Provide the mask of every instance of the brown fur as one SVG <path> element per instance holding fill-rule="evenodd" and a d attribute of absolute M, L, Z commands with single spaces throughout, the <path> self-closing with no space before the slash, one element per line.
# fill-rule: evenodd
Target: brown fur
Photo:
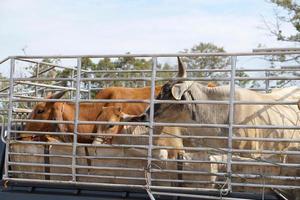
<path fill-rule="evenodd" d="M 29 119 L 44 120 L 54 120 L 73 121 L 75 117 L 75 104 L 71 103 L 55 102 L 41 102 L 34 107 Z M 143 112 L 148 105 L 144 103 L 81 103 L 80 105 L 79 120 L 84 121 L 95 121 L 102 110 L 102 107 L 107 106 L 113 106 L 111 105 L 121 106 L 123 110 L 131 114 L 138 114 Z M 132 88 L 112 87 L 101 90 L 96 96 L 97 99 L 148 99 L 150 96 L 151 87 L 139 88 Z M 25 129 L 27 131 L 41 131 L 50 132 L 57 131 L 74 133 L 74 124 L 59 124 L 57 130 L 55 124 L 45 123 L 38 123 L 30 122 L 26 124 Z M 92 133 L 96 131 L 96 125 L 78 125 L 78 133 Z M 78 135 L 78 142 L 91 142 L 93 138 L 89 136 Z M 62 137 L 54 137 L 60 139 L 65 142 L 68 141 L 72 141 L 72 136 L 66 136 Z M 158 94 L 160 90 L 160 86 L 156 86 L 155 93 Z M 26 138 L 30 135 L 28 134 L 22 134 L 19 136 Z M 48 140 L 44 136 L 42 140 Z"/>

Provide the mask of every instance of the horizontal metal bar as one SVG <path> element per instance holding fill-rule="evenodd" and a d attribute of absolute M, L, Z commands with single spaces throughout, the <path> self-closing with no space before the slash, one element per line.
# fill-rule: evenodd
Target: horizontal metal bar
<path fill-rule="evenodd" d="M 11 130 L 12 133 L 16 133 L 27 134 L 31 134 L 46 135 L 73 135 L 73 133 L 67 132 L 53 132 L 37 131 L 31 131 L 15 130 Z"/>
<path fill-rule="evenodd" d="M 19 84 L 23 84 L 35 86 L 39 86 L 44 87 L 58 89 L 68 90 L 75 91 L 76 89 L 77 88 L 73 88 L 60 86 L 45 84 L 35 83 L 23 81 L 16 81 L 15 83 Z M 83 92 L 88 92 L 88 90 L 83 89 L 79 90 Z"/>
<path fill-rule="evenodd" d="M 50 145 L 65 146 L 72 146 L 72 143 L 58 142 L 47 142 L 31 141 L 16 140 L 12 140 L 11 139 L 10 144 L 24 144 L 39 145 Z"/>
<path fill-rule="evenodd" d="M 271 76 L 269 77 L 235 77 L 236 80 L 300 80 L 300 77 L 281 77 L 275 76 Z"/>
<path fill-rule="evenodd" d="M 13 174 L 22 174 L 37 175 L 42 175 L 57 176 L 66 176 L 64 177 L 72 176 L 72 174 L 58 173 L 52 173 L 38 172 L 22 171 L 17 171 L 9 170 L 8 173 Z"/>
<path fill-rule="evenodd" d="M 291 155 L 300 155 L 300 151 L 286 151 L 266 150 L 262 150 L 242 149 L 232 149 L 231 153 L 251 153 L 266 154 L 270 154 Z M 96 147 L 117 148 L 131 148 L 148 149 L 148 145 L 136 145 L 116 144 L 111 144 L 113 145 L 107 144 L 87 144 L 81 143 L 76 145 L 79 147 Z M 225 153 L 229 151 L 230 151 L 230 149 L 224 148 L 201 147 L 183 147 L 182 150 L 197 151 L 213 151 Z M 73 144 L 70 143 L 66 143 L 48 142 L 37 142 L 25 141 L 13 140 L 15 141 L 11 141 L 11 143 L 31 144 L 35 144 L 35 145 L 39 144 L 50 145 L 69 146 Z M 153 149 L 177 149 L 179 148 L 175 148 L 166 146 L 153 146 Z"/>
<path fill-rule="evenodd" d="M 39 97 L 30 96 L 18 95 L 13 95 L 13 98 L 19 98 L 32 99 L 42 99 Z"/>
<path fill-rule="evenodd" d="M 298 68 L 293 68 L 283 69 L 282 67 L 280 68 L 258 68 L 248 69 L 250 68 L 244 69 L 236 69 L 237 72 L 256 72 L 275 71 L 273 72 L 279 71 L 277 72 L 286 71 L 299 71 L 300 69 Z M 149 73 L 153 71 L 149 70 L 138 70 L 132 69 L 134 70 L 92 70 L 86 73 L 115 73 Z M 188 69 L 185 71 L 190 72 L 229 72 L 232 70 L 230 69 Z M 176 73 L 179 71 L 176 69 L 172 70 L 172 69 L 168 70 L 157 70 L 157 73 L 168 73 L 172 72 Z"/>
<path fill-rule="evenodd" d="M 14 152 L 10 152 L 7 154 L 14 156 L 29 156 L 44 157 L 57 157 L 68 158 L 72 158 L 72 155 L 63 155 L 59 154 L 61 155 L 57 154 L 47 154 L 31 153 L 24 153 Z"/>
<path fill-rule="evenodd" d="M 139 99 L 80 99 L 79 102 L 82 103 L 150 103 L 150 101 L 149 100 Z"/>
<path fill-rule="evenodd" d="M 51 120 L 39 120 L 33 119 L 35 120 L 29 119 L 12 119 L 12 122 L 24 122 L 39 123 L 47 123 L 62 124 L 74 124 L 74 121 L 67 121 Z"/>
<path fill-rule="evenodd" d="M 20 58 L 16 58 L 16 59 L 24 62 L 28 62 L 38 64 L 50 66 L 55 67 L 61 68 L 65 69 L 76 70 L 76 67 L 70 67 L 56 64 L 47 62 L 41 62 L 33 60 L 24 59 Z"/>
<path fill-rule="evenodd" d="M 285 52 L 290 51 L 300 51 L 300 48 L 294 47 L 295 48 L 291 47 L 290 47 L 288 48 L 259 48 L 253 49 L 253 52 L 274 52 L 274 51 L 276 52 L 281 51 Z"/>
<path fill-rule="evenodd" d="M 213 78 L 209 78 L 205 77 L 207 78 L 190 77 L 188 79 L 186 78 L 182 78 L 174 77 L 170 78 L 169 76 L 169 78 L 161 77 L 156 77 L 155 80 L 158 81 L 168 81 L 172 80 L 173 81 L 178 80 L 187 81 L 185 80 L 194 81 L 230 81 L 230 78 L 218 78 L 220 77 Z"/>
<path fill-rule="evenodd" d="M 298 126 L 286 126 L 270 125 L 243 125 L 235 124 L 234 123 L 233 128 L 237 128 L 252 129 L 300 129 L 300 128 L 299 124 Z"/>
<path fill-rule="evenodd" d="M 283 163 L 256 161 L 254 158 L 253 161 L 237 161 L 233 159 L 232 164 L 233 165 L 237 165 L 258 166 L 262 166 L 269 167 L 267 166 L 287 167 L 296 168 L 300 167 L 300 164 L 296 163 Z M 107 156 L 81 156 L 77 155 L 76 158 L 79 159 L 83 159 L 110 160 L 147 160 L 147 157 L 129 157 Z M 152 161 L 167 162 L 193 163 L 200 164 L 200 163 L 205 164 L 225 164 L 227 163 L 223 161 L 203 160 L 187 160 L 169 159 L 165 159 L 151 158 Z M 25 153 L 11 152 L 9 152 L 9 155 L 22 156 L 27 156 L 48 157 L 57 157 L 68 158 L 72 158 L 72 155 L 50 154 Z M 223 174 L 215 173 L 213 174 L 216 175 L 225 175 Z M 212 173 L 208 172 L 206 173 L 210 174 Z"/>
<path fill-rule="evenodd" d="M 151 81 L 151 78 L 147 78 L 135 77 L 125 78 L 121 77 L 117 77 L 113 78 L 115 77 L 109 78 L 110 77 L 106 77 L 102 78 L 81 78 L 82 83 L 83 82 L 88 81 L 94 82 L 99 81 Z"/>
<path fill-rule="evenodd" d="M 229 101 L 227 100 L 217 101 L 219 100 L 191 100 L 193 101 L 182 100 L 178 101 L 174 100 L 154 100 L 155 103 L 159 103 L 164 104 L 162 103 L 175 104 L 229 104 Z M 295 105 L 299 102 L 295 100 L 291 101 L 292 100 L 284 101 L 245 101 L 236 100 L 232 102 L 235 104 L 239 104 L 256 105 Z"/>
<path fill-rule="evenodd" d="M 279 185 L 269 184 L 249 183 L 244 183 L 246 182 L 241 183 L 237 183 L 233 181 L 232 182 L 232 186 L 236 186 L 251 187 L 267 188 L 271 188 L 286 189 L 300 189 L 300 186 L 284 185 Z"/>
<path fill-rule="evenodd" d="M 122 189 L 140 189 L 144 190 L 145 186 L 143 185 L 139 185 L 121 184 L 101 183 L 80 182 L 61 181 L 59 180 L 44 180 L 34 179 L 14 178 L 7 178 L 7 177 L 3 180 L 7 180 L 8 182 L 12 181 L 20 183 L 31 183 L 50 184 L 48 183 L 58 186 L 69 186 L 82 187 L 91 186 L 95 188 L 96 187 L 108 187 Z M 205 191 L 210 192 L 214 191 L 215 192 L 219 192 L 220 190 L 219 189 L 203 188 L 199 188 L 192 187 L 186 188 L 180 187 L 160 186 L 150 186 L 151 189 L 165 190 L 174 191 L 180 191 L 195 192 L 199 191 L 203 192 Z"/>
<path fill-rule="evenodd" d="M 221 200 L 219 199 L 226 200 L 252 200 L 254 199 L 243 198 L 225 197 L 207 195 L 199 194 L 189 194 L 173 192 L 162 192 L 152 191 L 150 192 L 154 195 L 167 196 L 182 197 L 193 198 L 200 199 L 204 199 Z"/>
<path fill-rule="evenodd" d="M 74 81 L 77 79 L 73 78 L 46 78 L 40 77 L 36 78 L 30 77 L 26 77 L 28 78 L 14 78 L 14 81 Z"/>
<path fill-rule="evenodd" d="M 128 57 L 178 57 L 176 56 L 182 57 L 186 57 L 213 56 L 258 56 L 263 55 L 261 56 L 268 55 L 287 55 L 300 54 L 300 50 L 295 50 L 297 51 L 284 51 L 264 52 L 266 51 L 260 52 L 247 52 L 225 53 L 222 52 L 218 53 L 170 53 L 158 54 L 160 53 L 154 54 L 103 54 L 97 55 L 93 54 L 79 55 L 28 55 L 26 56 L 22 55 L 10 56 L 17 59 L 27 58 L 31 59 L 52 58 L 78 58 L 82 57 L 95 58 L 107 58 Z"/>
<path fill-rule="evenodd" d="M 197 127 L 216 128 L 228 128 L 228 124 L 207 124 L 187 123 L 170 123 L 154 122 L 153 125 L 156 126 L 160 127 L 164 126 L 173 127 Z M 233 128 L 237 128 L 256 129 L 300 129 L 300 126 L 288 126 L 268 125 L 248 125 L 232 124 Z M 99 121 L 78 121 L 78 124 L 82 125 L 83 124 L 90 124 L 99 125 L 104 124 L 121 125 L 125 125 L 144 126 L 148 126 L 150 122 L 119 122 Z M 22 122 L 43 123 L 52 123 L 59 124 L 57 123 L 68 124 L 72 124 L 75 122 L 73 121 L 68 121 L 48 120 L 40 120 L 20 119 L 12 119 L 12 122 Z"/>
<path fill-rule="evenodd" d="M 78 101 L 81 103 L 147 103 L 151 102 L 149 100 L 137 99 L 82 99 Z M 225 100 L 220 101 L 212 100 L 196 100 L 190 101 L 184 100 L 180 101 L 172 100 L 154 100 L 154 103 L 158 103 L 163 104 L 163 103 L 168 104 L 229 104 L 229 101 Z M 295 100 L 279 101 L 241 101 L 237 100 L 233 102 L 236 104 L 259 105 L 295 105 L 299 102 Z M 74 100 L 66 99 L 44 99 L 40 98 L 40 99 L 29 100 L 23 99 L 13 99 L 13 101 L 34 102 L 74 102 Z"/>
<path fill-rule="evenodd" d="M 64 102 L 69 103 L 67 102 L 74 103 L 75 101 L 76 100 L 66 99 L 42 99 L 44 98 L 38 99 L 19 99 L 13 98 L 13 100 L 12 98 L 13 102 Z"/>

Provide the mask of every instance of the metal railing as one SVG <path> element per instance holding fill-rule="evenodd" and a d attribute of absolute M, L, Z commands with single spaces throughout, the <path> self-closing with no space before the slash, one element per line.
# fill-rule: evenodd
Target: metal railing
<path fill-rule="evenodd" d="M 235 82 L 243 80 L 265 80 L 265 92 L 271 91 L 270 80 L 300 80 L 300 77 L 275 77 L 269 76 L 269 72 L 300 71 L 296 68 L 290 69 L 283 68 L 277 69 L 260 68 L 256 69 L 236 69 L 237 58 L 249 56 L 284 55 L 300 55 L 300 50 L 296 49 L 292 51 L 255 51 L 251 53 L 202 53 L 154 54 L 118 54 L 114 55 L 28 56 L 10 56 L 10 73 L 7 99 L 8 108 L 4 114 L 7 118 L 7 130 L 4 180 L 8 181 L 46 183 L 139 188 L 145 188 L 152 199 L 152 194 L 178 195 L 190 197 L 198 196 L 188 192 L 205 191 L 218 191 L 223 195 L 230 192 L 234 192 L 237 187 L 281 189 L 300 189 L 299 183 L 300 177 L 295 175 L 269 175 L 265 172 L 259 173 L 255 171 L 251 173 L 236 170 L 240 166 L 260 166 L 272 169 L 276 167 L 300 170 L 300 164 L 269 161 L 261 158 L 250 158 L 246 160 L 235 160 L 234 156 L 245 154 L 300 155 L 299 148 L 285 151 L 264 149 L 266 150 L 235 148 L 232 144 L 237 141 L 270 142 L 283 143 L 287 142 L 300 143 L 300 139 L 275 138 L 261 137 L 261 138 L 237 136 L 233 133 L 237 129 L 295 130 L 295 134 L 299 134 L 300 125 L 289 126 L 277 125 L 251 125 L 234 123 L 236 105 L 295 105 L 299 100 L 257 101 L 250 100 L 245 101 L 235 100 Z M 171 146 L 161 146 L 154 144 L 156 138 L 171 138 L 175 136 L 167 135 L 155 135 L 155 127 L 213 128 L 228 129 L 228 136 L 190 135 L 180 135 L 179 138 L 199 141 L 209 139 L 220 141 L 227 141 L 226 147 L 206 146 L 199 146 L 195 147 L 185 146 L 180 149 L 187 152 L 198 153 L 222 154 L 227 156 L 225 160 L 218 161 L 195 159 L 187 160 L 177 159 L 162 159 L 155 157 L 154 151 L 162 149 L 171 150 L 177 149 Z M 155 87 L 157 81 L 166 81 L 169 80 L 216 81 L 227 81 L 230 85 L 230 99 L 221 101 L 213 100 L 176 101 L 172 100 L 155 100 Z M 213 104 L 229 106 L 229 113 L 228 124 L 203 124 L 186 122 L 174 123 L 155 122 L 154 117 L 154 105 L 159 103 L 170 104 Z M 183 79 L 173 78 L 157 77 L 158 72 L 176 72 L 176 70 L 157 70 L 157 59 L 165 57 L 177 57 L 208 57 L 213 56 L 230 57 L 231 61 L 230 69 L 188 69 L 188 72 L 228 72 L 231 76 L 224 78 L 196 77 Z M 150 117 L 149 122 L 113 122 L 80 120 L 80 107 L 82 103 L 147 103 L 150 107 Z M 141 99 L 90 99 L 92 87 L 90 82 L 109 81 L 149 81 L 151 89 L 149 100 Z M 19 119 L 14 118 L 14 106 L 22 102 L 58 102 L 75 103 L 74 121 Z M 94 58 L 143 57 L 152 59 L 152 68 L 145 70 L 126 70 L 122 71 L 106 70 L 82 70 L 82 64 L 81 60 L 83 57 Z M 27 78 L 15 78 L 15 60 L 50 66 L 50 70 L 56 68 L 70 69 L 74 72 L 71 78 L 43 78 L 38 76 Z M 149 130 L 147 135 L 122 134 L 118 135 L 103 133 L 80 133 L 78 127 L 81 125 L 109 125 L 148 126 Z M 68 99 L 20 98 L 13 89 L 18 86 L 27 87 L 34 87 L 37 95 L 38 88 L 51 89 L 74 90 L 76 94 Z M 74 125 L 74 132 L 54 132 L 15 130 L 11 128 L 17 123 L 30 123 L 28 122 Z M 83 135 L 98 136 L 112 136 L 118 138 L 145 138 L 144 142 L 136 144 L 94 144 L 78 143 L 78 138 Z M 18 140 L 12 136 L 18 134 L 50 135 L 55 136 L 65 135 L 73 137 L 73 141 L 66 143 Z M 81 78 L 82 74 L 105 73 L 136 73 L 138 72 L 149 73 L 149 77 L 113 78 L 109 77 L 95 78 Z M 87 153 L 100 150 L 101 149 L 123 150 L 143 150 L 138 156 L 100 155 Z M 33 60 L 42 58 L 77 59 L 77 66 L 67 66 Z M 195 165 L 225 165 L 224 171 L 202 171 Z M 72 87 L 35 83 L 37 81 L 72 81 Z M 264 77 L 236 77 L 236 72 L 265 72 Z M 16 150 L 17 145 L 23 145 L 37 148 L 37 152 Z M 127 166 L 122 162 L 105 166 L 112 160 L 122 161 L 127 160 L 133 161 Z M 89 92 L 89 99 L 80 98 L 80 92 Z M 57 164 L 52 160 L 59 159 L 66 159 L 64 163 Z M 83 88 L 81 82 L 89 82 L 88 88 Z M 97 170 L 105 170 L 106 174 L 96 174 Z M 291 185 L 279 181 L 290 180 Z M 63 153 L 59 151 L 60 147 L 65 148 Z M 120 175 L 119 171 L 126 172 L 124 176 Z M 187 193 L 177 194 L 176 191 L 183 191 Z M 170 168 L 161 166 L 174 164 Z M 159 189 L 164 189 L 169 192 L 160 192 Z M 248 179 L 257 181 L 247 183 Z M 29 160 L 19 159 L 23 156 Z M 37 162 L 31 162 L 30 158 L 37 158 L 32 160 Z M 2 134 L 5 127 L 1 127 Z M 266 183 L 265 179 L 272 180 Z M 90 164 L 92 160 L 96 165 Z M 50 176 L 50 181 L 45 178 Z M 49 153 L 49 145 L 52 149 Z M 136 172 L 136 177 L 132 174 Z M 135 164 L 139 162 L 144 164 Z M 94 173 L 90 173 L 92 169 Z"/>

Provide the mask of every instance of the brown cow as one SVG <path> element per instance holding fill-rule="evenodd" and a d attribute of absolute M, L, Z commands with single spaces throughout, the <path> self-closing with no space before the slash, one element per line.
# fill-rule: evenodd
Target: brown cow
<path fill-rule="evenodd" d="M 75 103 L 57 102 L 41 102 L 34 107 L 32 112 L 29 117 L 30 119 L 43 120 L 74 121 L 75 115 Z M 103 106 L 121 106 L 125 109 L 132 110 L 128 113 L 134 114 L 138 114 L 143 112 L 148 105 L 145 103 L 80 103 L 79 120 L 82 121 L 95 121 L 97 117 L 101 111 Z M 96 96 L 97 99 L 149 99 L 151 91 L 150 87 L 140 88 L 132 88 L 112 87 L 101 90 Z M 49 123 L 40 123 L 30 122 L 25 125 L 25 131 L 39 131 L 52 132 L 56 131 L 74 133 L 74 124 L 59 124 L 57 125 Z M 92 133 L 96 131 L 94 124 L 88 125 L 78 125 L 78 133 Z M 78 142 L 91 142 L 93 138 L 89 136 L 78 135 Z M 66 91 L 56 93 L 48 98 L 51 99 L 59 99 L 64 95 Z M 66 136 L 62 137 L 55 137 L 60 139 L 65 142 L 72 141 L 72 136 Z M 28 138 L 29 134 L 21 134 L 20 137 L 23 138 Z M 160 86 L 157 86 L 155 93 L 158 94 L 160 90 Z M 42 136 L 42 140 L 46 140 L 48 139 Z"/>

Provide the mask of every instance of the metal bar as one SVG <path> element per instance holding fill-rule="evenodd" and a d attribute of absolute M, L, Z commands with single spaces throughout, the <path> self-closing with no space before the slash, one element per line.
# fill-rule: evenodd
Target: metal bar
<path fill-rule="evenodd" d="M 295 66 L 295 68 L 284 68 L 284 70 L 281 66 L 281 68 L 256 68 L 240 69 L 236 69 L 236 72 L 255 72 L 274 71 L 300 71 L 299 67 Z M 92 70 L 85 73 L 114 73 L 112 74 L 119 73 L 151 73 L 151 70 L 136 70 L 132 69 L 134 70 Z M 187 72 L 229 72 L 232 70 L 230 69 L 188 69 Z M 157 70 L 157 73 L 172 72 L 176 73 L 177 71 L 178 70 L 174 70 L 170 69 L 171 70 Z"/>
<path fill-rule="evenodd" d="M 253 49 L 253 52 L 272 52 L 277 51 L 275 52 L 281 51 L 285 51 L 283 52 L 290 51 L 300 51 L 300 48 L 293 48 L 289 47 L 291 48 L 259 48 Z"/>
<path fill-rule="evenodd" d="M 227 156 L 227 175 L 228 191 L 232 192 L 231 179 L 232 170 L 231 168 L 232 156 L 231 149 L 232 151 L 232 146 L 233 128 L 235 112 L 234 109 L 235 90 L 235 80 L 236 70 L 235 72 L 236 64 L 236 57 L 231 57 L 230 60 L 231 60 L 231 64 L 230 89 L 229 109 L 229 116 L 228 139 L 228 148 L 229 150 Z"/>
<path fill-rule="evenodd" d="M 152 194 L 156 195 L 167 196 L 184 197 L 190 198 L 203 199 L 207 199 L 220 200 L 218 199 L 227 200 L 255 200 L 253 199 L 238 198 L 228 197 L 212 196 L 211 195 L 189 194 L 172 192 L 159 192 L 153 191 Z"/>
<path fill-rule="evenodd" d="M 76 84 L 75 109 L 74 129 L 73 143 L 72 150 L 73 148 L 72 153 L 73 157 L 72 158 L 72 181 L 75 182 L 76 182 L 76 156 L 77 148 L 78 128 L 79 112 L 80 107 L 79 106 L 80 92 L 81 74 L 81 66 L 82 68 L 81 58 L 77 58 L 77 71 Z"/>
<path fill-rule="evenodd" d="M 53 69 L 55 67 L 52 67 L 45 69 L 39 72 L 39 76 L 40 75 L 49 71 Z M 6 87 L 0 90 L 0 92 L 1 92 L 5 91 L 9 89 L 9 87 Z M 32 76 L 30 78 L 36 77 L 36 75 Z M 15 83 L 14 86 L 18 85 L 18 83 Z"/>
<path fill-rule="evenodd" d="M 13 102 L 64 102 L 68 103 L 68 102 L 72 103 L 76 102 L 74 100 L 66 99 L 42 99 L 44 98 L 36 99 L 23 99 L 13 98 L 13 100 L 12 98 Z"/>
<path fill-rule="evenodd" d="M 179 57 L 195 57 L 204 56 L 208 57 L 213 56 L 226 56 L 224 57 L 233 56 L 254 56 L 275 55 L 291 55 L 300 54 L 300 50 L 297 50 L 293 51 L 284 51 L 264 52 L 243 52 L 227 53 L 223 52 L 215 53 L 168 53 L 158 54 L 160 53 L 154 54 L 110 54 L 88 55 L 37 55 L 31 55 L 23 56 L 25 55 L 20 55 L 12 56 L 18 59 L 27 58 L 33 59 L 50 58 L 76 58 L 80 57 L 99 58 L 107 58 L 128 57 Z"/>
<path fill-rule="evenodd" d="M 39 86 L 49 88 L 59 89 L 68 90 L 76 90 L 76 88 L 65 87 L 61 86 L 50 85 L 46 84 L 34 83 L 23 81 L 16 81 L 16 83 L 21 84 L 31 85 L 35 86 Z M 89 92 L 87 90 L 81 89 L 81 91 L 85 92 Z"/>
<path fill-rule="evenodd" d="M 72 67 L 69 67 L 61 65 L 50 63 L 46 62 L 42 62 L 31 60 L 24 59 L 20 58 L 16 58 L 16 59 L 21 61 L 33 63 L 45 65 L 55 67 L 66 69 L 74 70 L 76 68 Z M 31 57 L 26 57 L 29 58 Z M 84 71 L 86 70 L 81 70 Z"/>
<path fill-rule="evenodd" d="M 8 155 L 10 147 L 11 131 L 12 122 L 13 114 L 13 103 L 12 98 L 13 100 L 14 86 L 14 81 L 13 81 L 15 69 L 15 59 L 13 58 L 11 58 L 10 69 L 10 73 L 9 92 L 9 96 L 8 109 L 7 134 L 7 141 L 6 146 L 5 161 L 4 174 L 3 178 L 7 178 L 8 176 L 8 167 L 9 157 Z"/>
<path fill-rule="evenodd" d="M 39 78 L 40 64 L 38 63 L 36 67 L 36 78 Z M 38 86 L 35 86 L 35 96 L 38 97 Z"/>
<path fill-rule="evenodd" d="M 169 123 L 153 122 L 153 125 L 163 127 L 161 126 L 175 127 L 179 126 L 180 127 L 194 127 L 219 128 L 227 128 L 230 126 L 226 124 L 207 124 L 187 123 Z M 287 126 L 267 125 L 241 125 L 233 124 L 232 127 L 235 128 L 259 129 L 292 129 L 290 130 L 296 129 L 300 129 L 300 126 Z M 100 121 L 82 121 L 78 120 L 78 124 L 92 124 L 99 125 L 103 124 L 124 125 L 145 126 L 149 126 L 149 122 L 120 122 Z M 39 120 L 19 119 L 12 119 L 12 122 L 22 122 L 43 123 L 53 123 L 58 124 L 56 123 L 70 124 L 74 124 L 74 122 L 72 121 L 68 121 L 48 120 Z"/>
<path fill-rule="evenodd" d="M 268 93 L 270 92 L 270 80 L 265 80 L 265 92 Z M 270 76 L 270 72 L 268 71 L 265 72 L 265 77 L 269 77 Z"/>
<path fill-rule="evenodd" d="M 88 81 L 94 82 L 99 81 L 134 81 L 132 80 L 137 81 L 151 81 L 151 79 L 149 78 L 132 77 L 128 78 L 115 77 L 116 78 L 112 77 L 111 78 L 109 77 L 104 77 L 102 78 L 82 78 L 81 82 L 82 80 L 83 82 Z"/>
<path fill-rule="evenodd" d="M 153 130 L 154 126 L 154 108 L 155 90 L 155 83 L 156 73 L 157 63 L 157 59 L 156 57 L 152 57 L 152 67 L 151 84 L 151 88 L 150 107 L 150 111 L 149 122 L 150 120 L 149 127 L 150 127 L 149 134 L 149 138 L 148 143 L 149 146 L 147 156 L 148 154 L 147 169 L 149 170 L 146 171 L 147 175 L 147 187 L 148 187 L 152 185 L 151 172 L 149 169 L 151 169 L 152 159 L 151 161 L 152 155 L 153 138 L 154 132 Z"/>
<path fill-rule="evenodd" d="M 49 77 L 43 78 L 37 78 L 39 77 L 35 78 L 25 77 L 25 78 L 23 77 L 21 78 L 14 78 L 14 81 L 73 81 L 76 79 L 74 78 L 47 78 Z M 37 86 L 39 86 L 38 84 Z"/>
<path fill-rule="evenodd" d="M 150 100 L 134 99 L 80 99 L 79 102 L 82 103 L 150 103 Z M 229 101 L 225 100 L 226 101 L 208 100 L 196 100 L 190 101 L 184 100 L 180 101 L 170 100 L 154 100 L 154 103 L 158 103 L 160 104 L 164 103 L 169 104 L 229 104 Z M 297 100 L 293 100 L 281 101 L 282 100 L 274 101 L 243 101 L 235 100 L 237 101 L 232 101 L 236 104 L 260 105 L 295 105 L 299 102 Z M 26 102 L 26 101 L 41 102 L 74 102 L 74 100 L 66 99 L 36 99 L 32 100 L 22 99 L 15 99 L 14 97 L 13 101 Z"/>

